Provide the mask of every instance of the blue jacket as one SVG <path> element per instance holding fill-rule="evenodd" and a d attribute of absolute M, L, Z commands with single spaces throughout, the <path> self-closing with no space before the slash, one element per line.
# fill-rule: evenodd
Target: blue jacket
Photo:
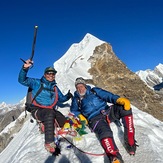
<path fill-rule="evenodd" d="M 72 101 L 71 108 L 70 107 L 71 112 L 75 114 L 77 116 L 82 113 L 85 117 L 89 120 L 99 114 L 101 113 L 99 112 L 107 107 L 107 102 L 111 103 L 116 104 L 116 100 L 120 97 L 117 95 L 115 95 L 110 92 L 107 91 L 96 87 L 92 88 L 93 91 L 91 91 L 91 87 L 87 85 L 86 87 L 87 89 L 83 99 L 81 100 L 78 99 L 80 99 L 80 96 L 78 92 L 76 91 L 74 92 L 74 96 Z M 80 104 L 79 105 L 79 100 L 80 102 Z"/>
<path fill-rule="evenodd" d="M 40 79 L 33 78 L 27 77 L 27 75 L 28 69 L 23 69 L 23 67 L 20 71 L 18 79 L 19 83 L 20 83 L 25 86 L 30 87 L 32 90 L 32 99 L 38 91 L 41 86 L 41 83 L 43 83 L 43 87 L 48 89 L 43 89 L 40 93 L 35 99 L 37 103 L 43 106 L 48 106 L 52 105 L 56 97 L 56 95 L 54 91 L 54 87 L 56 86 L 58 93 L 58 101 L 60 102 L 64 102 L 68 100 L 68 99 L 67 95 L 63 95 L 59 88 L 56 85 L 56 81 L 49 82 L 44 76 Z"/>

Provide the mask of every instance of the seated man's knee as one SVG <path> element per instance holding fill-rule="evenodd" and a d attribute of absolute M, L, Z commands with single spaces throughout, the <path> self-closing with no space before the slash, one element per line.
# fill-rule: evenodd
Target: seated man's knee
<path fill-rule="evenodd" d="M 114 116 L 118 119 L 125 116 L 133 114 L 132 113 L 132 107 L 130 110 L 126 110 L 125 111 L 124 106 L 120 105 L 114 105 L 113 109 L 114 111 Z"/>

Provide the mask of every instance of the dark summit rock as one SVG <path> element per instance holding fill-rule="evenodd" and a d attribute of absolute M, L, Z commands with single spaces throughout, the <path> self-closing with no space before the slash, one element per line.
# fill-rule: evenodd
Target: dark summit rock
<path fill-rule="evenodd" d="M 163 119 L 163 94 L 159 94 L 152 90 L 141 80 L 139 76 L 127 68 L 127 67 L 114 53 L 110 44 L 105 43 L 100 46 L 97 46 L 94 51 L 94 54 L 90 57 L 89 61 L 91 62 L 91 68 L 89 69 L 89 73 L 94 77 L 90 83 L 92 83 L 97 86 L 124 97 L 128 98 L 134 106 L 135 106 L 139 109 L 148 113 L 152 115 L 156 118 L 162 121 Z"/>

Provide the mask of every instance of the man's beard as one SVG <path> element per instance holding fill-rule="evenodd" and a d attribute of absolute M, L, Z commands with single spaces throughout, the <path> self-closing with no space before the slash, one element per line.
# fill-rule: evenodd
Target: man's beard
<path fill-rule="evenodd" d="M 82 97 L 85 95 L 86 91 L 82 93 L 80 93 L 78 94 Z"/>
<path fill-rule="evenodd" d="M 78 95 L 83 96 L 85 95 L 85 93 L 81 93 Z"/>

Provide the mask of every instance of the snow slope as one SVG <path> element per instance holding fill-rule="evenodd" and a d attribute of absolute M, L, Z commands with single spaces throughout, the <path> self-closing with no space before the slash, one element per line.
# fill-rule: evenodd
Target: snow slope
<path fill-rule="evenodd" d="M 24 125 L 20 132 L 16 135 L 9 145 L 0 155 L 0 163 L 50 163 L 54 162 L 63 163 L 70 163 L 68 162 L 75 163 L 99 163 L 108 162 L 107 156 L 94 156 L 86 154 L 79 152 L 76 148 L 66 149 L 69 143 L 65 141 L 61 141 L 61 155 L 56 157 L 51 156 L 44 148 L 43 143 L 44 145 L 44 135 L 41 135 L 39 131 L 36 122 L 32 123 L 28 120 Z M 123 128 L 118 128 L 113 122 L 111 125 L 114 135 L 115 140 L 125 162 L 128 163 L 138 163 L 143 161 L 145 163 L 162 162 L 163 158 L 162 151 L 163 153 L 163 123 L 159 121 L 150 115 L 137 109 L 137 108 L 133 107 L 134 119 L 136 135 L 136 139 L 139 145 L 139 147 L 135 156 L 129 156 L 125 150 L 123 146 Z M 103 150 L 100 145 L 94 133 L 92 133 L 87 129 L 88 134 L 84 135 L 82 140 L 78 141 L 74 140 L 73 143 L 79 148 L 86 152 L 89 152 L 95 154 L 102 154 Z M 65 108 L 60 110 L 66 115 L 69 109 L 70 108 Z M 24 117 L 24 114 L 20 115 Z"/>

